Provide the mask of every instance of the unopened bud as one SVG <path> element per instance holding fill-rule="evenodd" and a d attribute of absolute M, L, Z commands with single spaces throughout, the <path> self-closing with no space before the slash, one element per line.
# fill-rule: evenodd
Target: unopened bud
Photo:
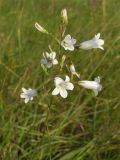
<path fill-rule="evenodd" d="M 35 24 L 35 28 L 39 31 L 46 34 L 49 34 L 48 31 L 47 31 L 40 25 L 36 22 Z"/>
<path fill-rule="evenodd" d="M 78 76 L 76 77 L 80 78 L 80 75 L 77 73 L 73 64 L 70 65 L 70 70 L 72 74 Z"/>
<path fill-rule="evenodd" d="M 68 10 L 64 9 L 61 11 L 61 16 L 64 24 L 67 25 L 68 24 L 68 20 L 67 11 Z"/>

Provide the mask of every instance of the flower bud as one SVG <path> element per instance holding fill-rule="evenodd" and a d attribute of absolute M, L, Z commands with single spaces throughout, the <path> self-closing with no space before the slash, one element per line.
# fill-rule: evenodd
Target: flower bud
<path fill-rule="evenodd" d="M 61 71 L 64 65 L 65 59 L 66 61 L 66 56 L 64 55 L 63 54 L 62 59 L 60 64 L 61 68 Z"/>
<path fill-rule="evenodd" d="M 61 16 L 64 24 L 67 25 L 68 24 L 68 20 L 67 11 L 68 10 L 64 9 L 61 11 Z"/>
<path fill-rule="evenodd" d="M 77 73 L 73 64 L 70 65 L 70 70 L 72 74 L 78 76 L 76 77 L 80 78 L 80 75 Z"/>
<path fill-rule="evenodd" d="M 43 33 L 48 34 L 48 31 L 47 31 L 40 25 L 36 22 L 35 24 L 35 28 L 39 31 Z"/>

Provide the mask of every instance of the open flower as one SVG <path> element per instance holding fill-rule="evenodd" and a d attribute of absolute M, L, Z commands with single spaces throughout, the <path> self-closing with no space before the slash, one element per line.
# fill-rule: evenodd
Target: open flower
<path fill-rule="evenodd" d="M 20 97 L 24 99 L 25 99 L 25 103 L 27 103 L 31 100 L 33 100 L 33 97 L 37 96 L 37 91 L 34 89 L 29 88 L 29 89 L 22 88 L 23 93 L 21 93 Z"/>
<path fill-rule="evenodd" d="M 43 64 L 47 66 L 47 68 L 51 68 L 53 65 L 57 65 L 58 63 L 57 59 L 55 59 L 56 57 L 56 52 L 52 52 L 50 53 L 46 52 L 45 55 L 43 52 L 43 57 L 45 58 L 41 59 L 41 64 Z"/>
<path fill-rule="evenodd" d="M 94 48 L 99 48 L 103 50 L 104 50 L 103 46 L 102 45 L 104 44 L 104 40 L 102 39 L 100 39 L 100 33 L 98 33 L 98 34 L 93 37 L 95 38 L 92 38 L 92 39 L 81 43 L 80 46 L 81 49 L 85 49 L 86 50 Z"/>
<path fill-rule="evenodd" d="M 75 67 L 72 63 L 70 66 L 70 70 L 72 74 L 78 76 L 76 77 L 80 78 L 80 75 L 76 72 Z"/>
<path fill-rule="evenodd" d="M 95 96 L 97 96 L 99 91 L 103 90 L 102 89 L 102 85 L 100 83 L 100 77 L 98 77 L 93 80 L 95 81 L 91 81 L 85 80 L 77 82 L 80 84 L 78 85 L 80 85 L 87 89 L 90 89 L 94 91 Z"/>
<path fill-rule="evenodd" d="M 65 81 L 61 78 L 60 77 L 56 77 L 54 80 L 54 81 L 56 88 L 53 90 L 52 95 L 56 95 L 60 94 L 63 98 L 67 98 L 68 92 L 67 94 L 67 90 L 73 90 L 74 89 L 74 85 L 70 82 L 70 79 L 67 75 Z"/>
<path fill-rule="evenodd" d="M 76 43 L 76 39 L 72 38 L 71 35 L 67 35 L 61 43 L 62 47 L 64 47 L 65 50 L 68 50 L 73 51 L 74 49 L 74 44 Z"/>

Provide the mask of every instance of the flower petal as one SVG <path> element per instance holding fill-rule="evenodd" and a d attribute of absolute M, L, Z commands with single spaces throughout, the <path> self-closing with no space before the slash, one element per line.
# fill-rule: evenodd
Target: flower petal
<path fill-rule="evenodd" d="M 26 97 L 25 93 L 21 93 L 20 96 L 21 98 L 25 98 Z"/>
<path fill-rule="evenodd" d="M 59 93 L 59 89 L 57 87 L 52 91 L 52 95 L 58 95 Z"/>
<path fill-rule="evenodd" d="M 47 62 L 48 64 L 47 59 L 41 59 L 41 64 L 47 64 Z"/>
<path fill-rule="evenodd" d="M 45 64 L 47 65 L 47 68 L 51 68 L 52 67 L 52 63 L 48 62 L 50 63 Z"/>
<path fill-rule="evenodd" d="M 51 52 L 49 56 L 51 60 L 52 59 L 55 59 L 56 55 L 56 52 Z"/>
<path fill-rule="evenodd" d="M 63 39 L 66 41 L 66 40 L 70 40 L 71 39 L 71 35 L 67 34 L 69 35 L 65 35 L 67 36 Z"/>
<path fill-rule="evenodd" d="M 63 98 L 67 98 L 67 94 L 68 96 L 66 89 L 62 88 L 59 88 L 60 94 Z"/>
<path fill-rule="evenodd" d="M 25 94 L 27 91 L 25 88 L 22 88 L 22 90 Z"/>
<path fill-rule="evenodd" d="M 70 70 L 73 74 L 75 72 L 75 68 L 73 64 L 71 64 L 70 66 Z"/>
<path fill-rule="evenodd" d="M 69 76 L 66 75 L 66 77 L 65 82 L 69 82 L 70 80 Z"/>
<path fill-rule="evenodd" d="M 98 90 L 93 90 L 93 91 L 96 97 L 98 94 Z"/>
<path fill-rule="evenodd" d="M 32 102 L 33 98 L 33 97 L 31 97 L 30 99 Z"/>
<path fill-rule="evenodd" d="M 59 64 L 58 63 L 58 60 L 56 59 L 55 59 L 51 62 L 55 65 Z"/>
<path fill-rule="evenodd" d="M 66 83 L 66 89 L 69 90 L 73 90 L 74 89 L 74 85 L 70 82 Z"/>
<path fill-rule="evenodd" d="M 92 49 L 93 47 L 92 48 L 93 40 L 87 40 L 89 41 L 85 41 L 80 44 L 80 48 L 82 49 L 89 50 L 87 49 Z"/>
<path fill-rule="evenodd" d="M 25 103 L 28 103 L 29 102 L 29 98 L 26 98 L 25 101 Z"/>
<path fill-rule="evenodd" d="M 74 50 L 74 46 L 73 45 L 69 45 L 67 48 L 68 50 L 73 51 Z"/>
<path fill-rule="evenodd" d="M 71 40 L 74 45 L 76 43 L 76 39 L 72 38 L 72 40 Z"/>
<path fill-rule="evenodd" d="M 59 84 L 64 82 L 64 80 L 63 79 L 59 77 L 55 77 L 54 81 L 56 86 L 59 85 Z"/>
<path fill-rule="evenodd" d="M 103 50 L 105 49 L 101 46 L 98 47 Z"/>
<path fill-rule="evenodd" d="M 95 35 L 95 38 L 98 39 L 100 38 L 100 33 L 99 33 Z"/>
<path fill-rule="evenodd" d="M 99 39 L 99 42 L 98 40 L 99 45 L 103 45 L 104 44 L 104 40 L 103 39 Z"/>
<path fill-rule="evenodd" d="M 47 52 L 45 53 L 47 58 L 50 58 L 50 54 Z"/>
<path fill-rule="evenodd" d="M 99 76 L 93 79 L 95 80 L 95 81 L 99 83 L 100 83 L 100 77 Z"/>

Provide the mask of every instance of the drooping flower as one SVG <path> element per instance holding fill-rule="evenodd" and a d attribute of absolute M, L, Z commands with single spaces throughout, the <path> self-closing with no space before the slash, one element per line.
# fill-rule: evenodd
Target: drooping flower
<path fill-rule="evenodd" d="M 68 20 L 67 11 L 68 10 L 64 9 L 61 11 L 61 16 L 64 24 L 67 25 L 68 24 Z"/>
<path fill-rule="evenodd" d="M 61 43 L 62 47 L 64 47 L 65 50 L 68 50 L 73 51 L 74 50 L 74 46 L 76 42 L 76 39 L 72 38 L 71 35 L 67 35 Z"/>
<path fill-rule="evenodd" d="M 78 84 L 84 87 L 84 88 L 93 90 L 93 91 L 96 97 L 98 94 L 98 92 L 102 90 L 102 85 L 100 83 L 100 77 L 99 76 L 95 78 L 94 81 L 82 80 L 84 81 L 79 81 Z"/>
<path fill-rule="evenodd" d="M 37 91 L 34 89 L 29 88 L 29 89 L 22 88 L 22 92 L 23 91 L 20 95 L 21 98 L 25 99 L 25 103 L 27 103 L 31 100 L 33 100 L 33 97 L 37 96 Z"/>
<path fill-rule="evenodd" d="M 49 34 L 48 31 L 39 24 L 36 22 L 35 24 L 35 28 L 39 31 L 46 34 Z"/>
<path fill-rule="evenodd" d="M 81 49 L 85 49 L 86 50 L 94 48 L 99 48 L 103 50 L 104 50 L 103 46 L 102 45 L 104 44 L 104 40 L 102 39 L 100 39 L 100 33 L 98 33 L 98 34 L 93 37 L 95 38 L 92 38 L 92 39 L 81 43 L 80 46 Z"/>
<path fill-rule="evenodd" d="M 70 70 L 72 74 L 78 76 L 76 77 L 80 78 L 80 75 L 76 72 L 75 67 L 72 63 L 70 66 Z"/>
<path fill-rule="evenodd" d="M 46 52 L 45 55 L 43 52 L 43 57 L 45 58 L 41 59 L 41 64 L 43 64 L 47 66 L 47 68 L 51 68 L 53 65 L 57 65 L 58 63 L 57 59 L 55 59 L 56 57 L 56 52 L 52 52 L 50 53 Z"/>
<path fill-rule="evenodd" d="M 61 78 L 60 77 L 56 77 L 54 80 L 54 81 L 56 88 L 53 90 L 52 95 L 56 95 L 60 94 L 63 98 L 67 98 L 68 92 L 67 94 L 67 90 L 73 90 L 74 89 L 74 85 L 70 82 L 70 79 L 67 75 L 65 81 Z"/>

